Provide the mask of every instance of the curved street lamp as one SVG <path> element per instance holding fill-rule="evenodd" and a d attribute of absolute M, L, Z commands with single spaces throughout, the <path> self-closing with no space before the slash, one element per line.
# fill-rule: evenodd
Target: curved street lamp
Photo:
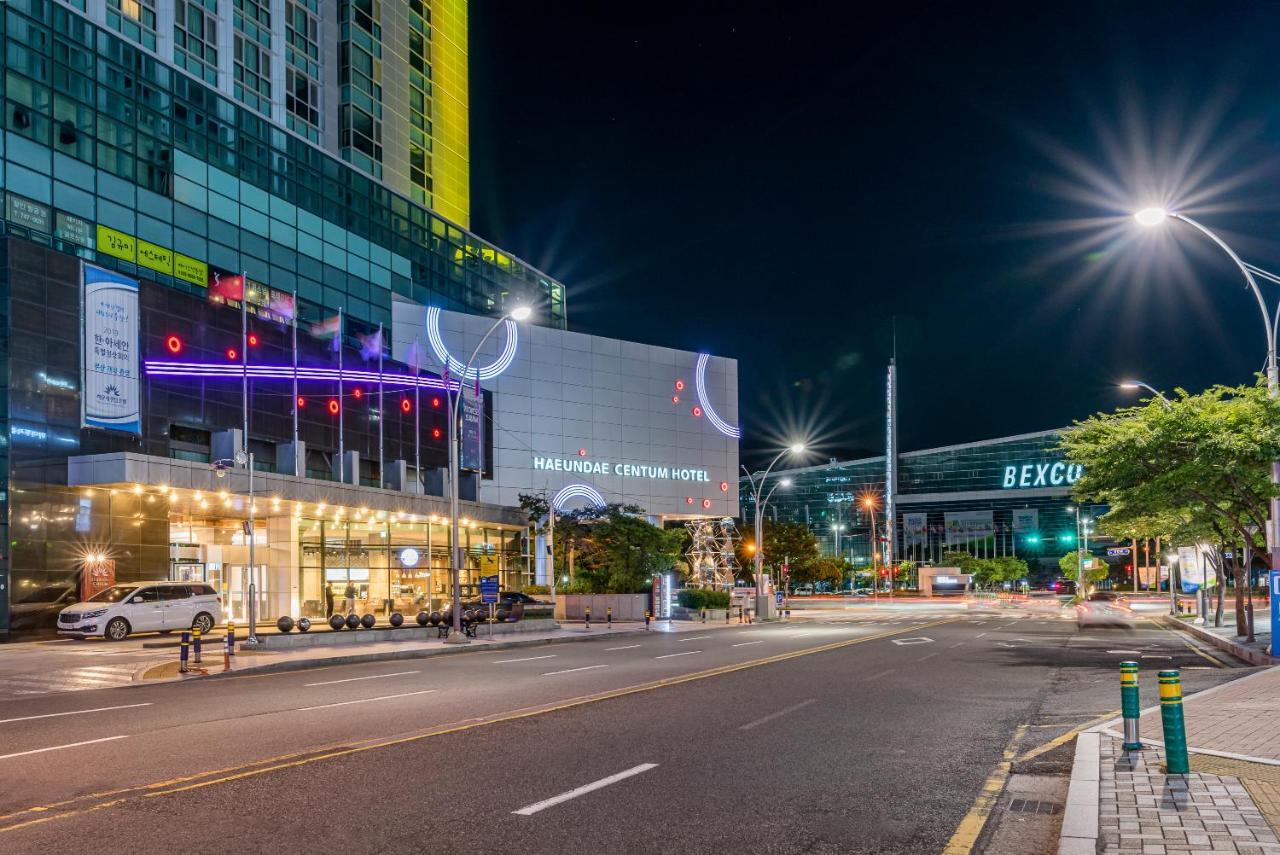
<path fill-rule="evenodd" d="M 460 582 L 461 554 L 459 522 L 459 467 L 461 434 L 458 423 L 463 387 L 470 369 L 486 340 L 508 320 L 525 321 L 532 315 L 530 307 L 521 305 L 513 308 L 497 319 L 480 339 L 459 375 L 457 392 L 453 395 L 449 410 L 449 450 L 450 518 L 451 533 L 450 546 L 451 614 L 452 630 L 445 640 L 445 644 L 465 644 L 469 642 L 461 630 Z"/>
<path fill-rule="evenodd" d="M 1277 372 L 1277 334 L 1280 327 L 1280 318 L 1272 315 L 1256 281 L 1253 266 L 1245 263 L 1231 247 L 1216 234 L 1204 225 L 1180 213 L 1156 206 L 1142 209 L 1134 213 L 1135 220 L 1143 226 L 1152 227 L 1160 225 L 1171 219 L 1180 221 L 1194 228 L 1211 240 L 1228 255 L 1238 268 L 1255 296 L 1262 315 L 1267 344 L 1265 371 L 1269 397 L 1273 399 L 1280 397 L 1280 376 Z M 1266 540 L 1272 567 L 1280 567 L 1280 532 L 1277 528 L 1280 523 L 1280 495 L 1270 500 L 1270 515 Z M 1272 462 L 1271 479 L 1273 486 L 1280 487 L 1280 460 Z M 1280 316 L 1280 306 L 1276 314 Z"/>
<path fill-rule="evenodd" d="M 800 455 L 807 449 L 804 443 L 794 443 L 780 451 L 774 457 L 758 479 L 743 466 L 743 470 L 747 475 L 755 502 L 754 534 L 757 547 L 755 554 L 755 584 L 758 597 L 763 595 L 763 562 L 764 558 L 763 539 L 763 506 L 776 488 L 789 479 L 781 479 L 762 500 L 761 494 L 769 473 L 783 456 L 787 454 Z"/>
<path fill-rule="evenodd" d="M 1144 389 L 1150 392 L 1167 409 L 1172 409 L 1171 403 L 1163 393 L 1151 385 L 1139 380 L 1127 380 L 1119 383 L 1119 388 L 1127 390 L 1131 390 Z"/>

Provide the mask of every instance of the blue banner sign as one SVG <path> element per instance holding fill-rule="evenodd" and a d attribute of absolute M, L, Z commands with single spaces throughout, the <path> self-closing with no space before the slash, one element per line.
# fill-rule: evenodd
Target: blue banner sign
<path fill-rule="evenodd" d="M 480 582 L 481 602 L 487 604 L 498 603 L 499 587 L 499 579 L 498 575 L 482 576 Z"/>

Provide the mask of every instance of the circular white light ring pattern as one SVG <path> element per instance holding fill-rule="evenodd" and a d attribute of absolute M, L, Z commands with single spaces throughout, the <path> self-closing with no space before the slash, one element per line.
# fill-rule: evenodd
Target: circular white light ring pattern
<path fill-rule="evenodd" d="M 705 374 L 706 366 L 710 356 L 705 354 L 699 354 L 695 374 L 696 391 L 703 413 L 718 431 L 730 438 L 739 439 L 741 435 L 740 428 L 724 421 L 715 411 L 707 396 L 706 389 Z"/>
<path fill-rule="evenodd" d="M 446 365 L 451 376 L 466 380 L 491 380 L 497 377 L 510 367 L 516 355 L 518 340 L 518 325 L 509 318 L 505 320 L 506 342 L 503 350 L 497 358 L 489 364 L 468 369 L 449 352 L 443 341 L 440 329 L 441 309 L 433 306 L 427 308 L 426 319 L 426 331 L 429 343 L 433 351 L 442 364 Z"/>
<path fill-rule="evenodd" d="M 598 507 L 605 507 L 607 503 L 601 493 L 592 486 L 585 484 L 569 484 L 556 493 L 552 500 L 552 506 L 558 511 L 563 509 L 569 500 L 577 498 L 584 498 Z"/>

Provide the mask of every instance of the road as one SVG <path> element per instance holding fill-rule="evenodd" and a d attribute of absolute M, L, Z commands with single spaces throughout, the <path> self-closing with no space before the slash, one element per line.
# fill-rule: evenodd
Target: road
<path fill-rule="evenodd" d="M 478 850 L 575 852 L 941 852 L 958 830 L 974 829 L 975 800 L 1006 752 L 1025 756 L 1118 707 L 1118 660 L 1138 657 L 1144 666 L 1143 703 L 1154 703 L 1156 668 L 1182 667 L 1188 693 L 1245 673 L 1169 631 L 1145 623 L 1133 631 L 1085 630 L 1050 614 L 811 608 L 789 624 L 728 627 L 286 673 L 32 697 L 0 702 L 0 851 L 26 853 L 90 848 L 105 852 L 348 851 L 397 852 Z"/>

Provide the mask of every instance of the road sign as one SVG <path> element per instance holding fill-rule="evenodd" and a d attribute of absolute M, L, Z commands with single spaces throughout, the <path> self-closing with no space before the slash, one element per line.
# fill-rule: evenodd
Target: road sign
<path fill-rule="evenodd" d="M 497 603 L 498 599 L 499 579 L 498 575 L 482 576 L 480 580 L 481 600 L 482 603 Z"/>
<path fill-rule="evenodd" d="M 775 598 L 777 607 L 781 608 L 783 605 L 783 592 L 779 590 L 775 592 Z"/>
<path fill-rule="evenodd" d="M 1107 549 L 1107 555 L 1112 557 L 1117 556 L 1127 556 L 1131 554 L 1131 547 L 1114 547 Z"/>

